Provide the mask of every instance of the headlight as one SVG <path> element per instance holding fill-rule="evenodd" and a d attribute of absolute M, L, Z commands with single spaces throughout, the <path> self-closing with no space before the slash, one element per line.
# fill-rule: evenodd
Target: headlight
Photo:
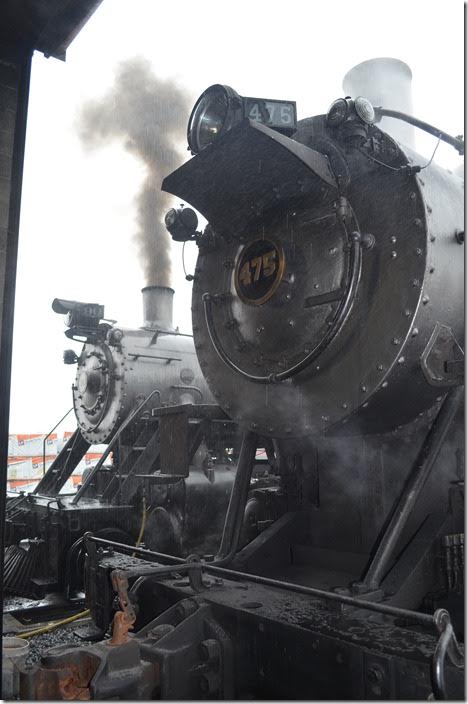
<path fill-rule="evenodd" d="M 335 100 L 330 107 L 326 116 L 326 121 L 328 125 L 332 127 L 336 127 L 344 122 L 348 115 L 349 109 L 349 104 L 347 99 L 343 98 L 338 98 L 340 99 Z"/>
<path fill-rule="evenodd" d="M 334 101 L 327 112 L 326 119 L 327 125 L 331 127 L 337 127 L 343 124 L 348 120 L 355 119 L 356 115 L 363 123 L 372 124 L 375 122 L 375 112 L 373 107 L 369 100 L 361 96 L 356 97 L 353 101 L 349 96 L 345 98 L 340 98 Z"/>
<path fill-rule="evenodd" d="M 177 241 L 183 242 L 195 239 L 196 231 L 198 224 L 198 217 L 193 209 L 181 207 L 179 208 L 172 208 L 165 214 L 165 222 L 166 228 L 176 242 Z"/>
<path fill-rule="evenodd" d="M 190 150 L 196 155 L 210 144 L 221 134 L 231 128 L 234 123 L 242 119 L 242 102 L 239 95 L 230 87 L 219 84 L 214 84 L 204 91 L 194 106 L 189 120 L 187 133 Z"/>
<path fill-rule="evenodd" d="M 369 100 L 360 96 L 355 98 L 354 105 L 357 114 L 365 123 L 369 124 L 373 124 L 375 121 L 375 112 L 373 107 Z"/>
<path fill-rule="evenodd" d="M 297 128 L 296 105 L 294 101 L 272 100 L 260 98 L 243 97 L 227 85 L 215 84 L 204 91 L 196 103 L 190 116 L 187 133 L 189 148 L 193 154 L 198 154 L 219 137 L 245 118 L 261 123 L 273 129 L 288 135 L 293 134 Z"/>

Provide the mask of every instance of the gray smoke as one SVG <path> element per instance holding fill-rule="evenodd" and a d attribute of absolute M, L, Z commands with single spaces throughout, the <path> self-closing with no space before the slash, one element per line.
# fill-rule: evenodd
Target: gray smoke
<path fill-rule="evenodd" d="M 163 218 L 168 206 L 169 196 L 160 190 L 162 179 L 180 164 L 180 156 L 176 151 L 176 145 L 182 143 L 190 105 L 189 97 L 182 88 L 170 81 L 165 81 L 155 76 L 148 61 L 138 57 L 122 62 L 117 69 L 114 83 L 108 93 L 101 98 L 90 101 L 83 107 L 78 119 L 78 130 L 83 143 L 89 148 L 101 147 L 113 140 L 120 140 L 128 151 L 140 158 L 146 166 L 147 174 L 136 200 L 138 230 L 135 235 L 139 251 L 139 257 L 145 273 L 146 285 L 168 286 L 171 282 L 170 238 L 163 224 Z"/>

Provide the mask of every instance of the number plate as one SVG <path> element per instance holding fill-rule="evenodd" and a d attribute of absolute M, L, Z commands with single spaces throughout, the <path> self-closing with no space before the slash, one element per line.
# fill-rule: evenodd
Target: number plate
<path fill-rule="evenodd" d="M 288 101 L 267 100 L 259 98 L 244 98 L 245 116 L 252 120 L 266 125 L 274 129 L 281 130 L 293 133 L 296 129 L 297 120 L 296 117 L 296 102 Z"/>
<path fill-rule="evenodd" d="M 237 293 L 243 302 L 254 305 L 261 305 L 271 298 L 281 282 L 285 266 L 284 252 L 281 246 L 268 239 L 259 239 L 250 243 L 243 249 L 238 257 L 235 270 L 235 284 Z"/>

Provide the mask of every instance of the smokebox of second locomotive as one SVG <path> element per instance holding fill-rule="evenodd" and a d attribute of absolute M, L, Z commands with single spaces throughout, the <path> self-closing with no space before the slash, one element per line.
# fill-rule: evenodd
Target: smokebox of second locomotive
<path fill-rule="evenodd" d="M 143 310 L 144 328 L 159 329 L 168 332 L 174 332 L 173 319 L 173 301 L 174 291 L 172 288 L 163 286 L 147 286 L 142 289 L 143 303 Z"/>

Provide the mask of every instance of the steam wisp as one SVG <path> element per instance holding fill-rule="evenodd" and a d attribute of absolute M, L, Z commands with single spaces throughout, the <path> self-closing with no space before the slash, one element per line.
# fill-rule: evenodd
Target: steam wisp
<path fill-rule="evenodd" d="M 399 59 L 387 57 L 369 59 L 357 65 L 348 71 L 343 80 L 343 86 L 344 94 L 354 98 L 360 95 L 365 97 L 375 106 L 401 111 L 413 115 L 412 86 L 412 72 L 408 65 Z M 414 128 L 407 123 L 387 117 L 382 119 L 379 126 L 393 137 L 407 146 L 414 148 Z"/>
<path fill-rule="evenodd" d="M 143 161 L 147 169 L 147 175 L 136 198 L 138 227 L 135 237 L 147 285 L 171 286 L 170 238 L 163 224 L 164 215 L 169 206 L 169 195 L 161 191 L 161 183 L 164 177 L 180 164 L 181 158 L 175 146 L 184 142 L 186 124 L 190 106 L 190 98 L 181 87 L 155 76 L 148 61 L 142 58 L 135 58 L 121 63 L 117 70 L 114 83 L 106 95 L 101 98 L 90 101 L 84 106 L 79 117 L 78 128 L 81 139 L 88 148 L 102 147 L 113 140 L 120 140 L 128 151 Z"/>

